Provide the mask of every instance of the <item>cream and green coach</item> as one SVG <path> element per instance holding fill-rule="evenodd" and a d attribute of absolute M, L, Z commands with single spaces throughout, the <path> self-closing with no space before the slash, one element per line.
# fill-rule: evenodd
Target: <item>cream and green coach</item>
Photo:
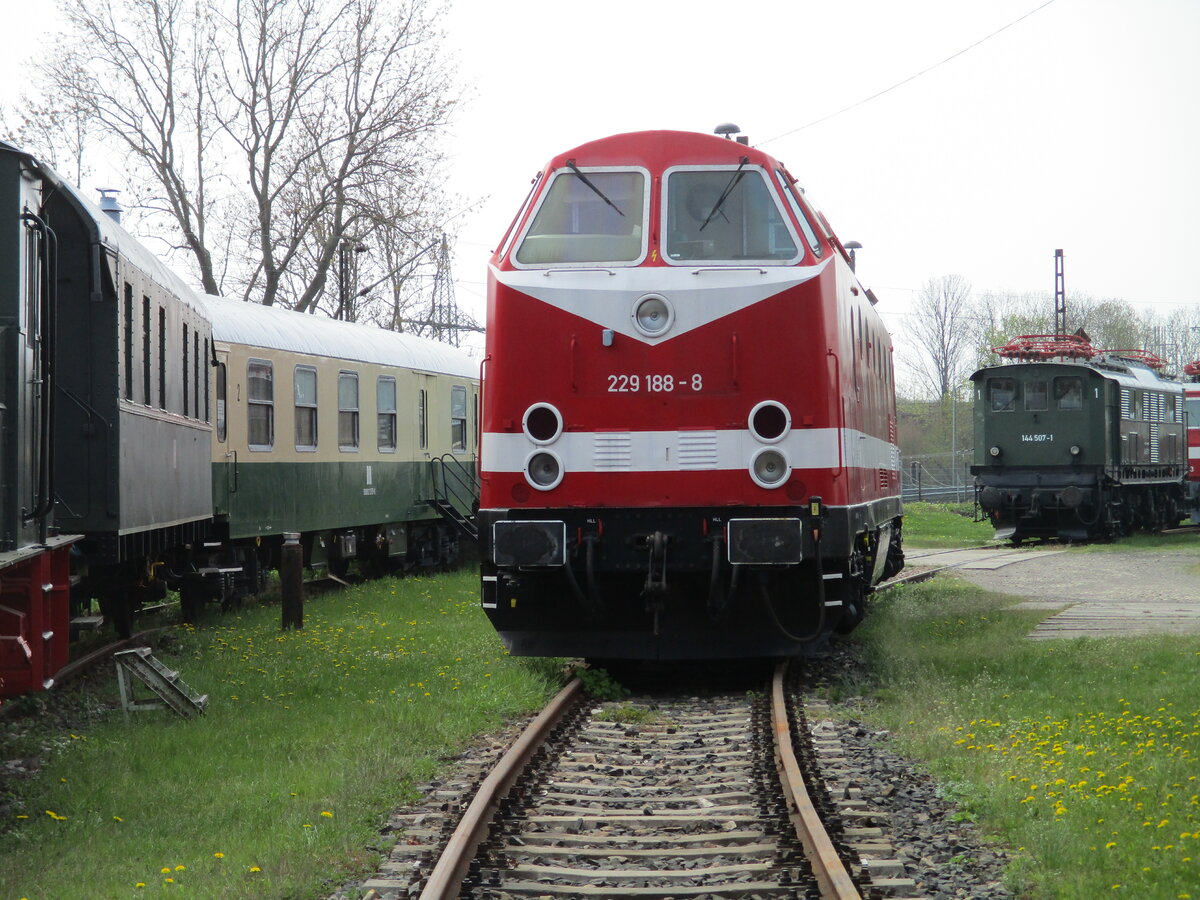
<path fill-rule="evenodd" d="M 212 383 L 213 387 L 212 472 L 215 530 L 211 563 L 204 570 L 225 569 L 226 595 L 232 581 L 258 581 L 260 568 L 270 565 L 285 533 L 299 533 L 307 564 L 341 575 L 353 559 L 374 570 L 452 563 L 458 549 L 455 530 L 433 507 L 432 461 L 450 462 L 465 472 L 474 472 L 478 438 L 478 363 L 448 344 L 400 333 L 238 301 L 208 297 L 205 301 L 213 326 Z"/>

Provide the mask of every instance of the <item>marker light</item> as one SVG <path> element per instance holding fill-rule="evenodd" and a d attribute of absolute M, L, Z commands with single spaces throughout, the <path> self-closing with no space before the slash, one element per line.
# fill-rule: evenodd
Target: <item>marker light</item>
<path fill-rule="evenodd" d="M 535 403 L 526 410 L 523 417 L 522 426 L 524 432 L 529 439 L 538 444 L 548 444 L 554 442 L 561 435 L 563 428 L 563 421 L 561 413 L 553 405 L 546 403 Z"/>
<path fill-rule="evenodd" d="M 545 450 L 533 453 L 526 461 L 524 468 L 525 477 L 531 486 L 538 490 L 547 491 L 553 489 L 561 482 L 563 475 L 563 469 L 561 461 L 557 455 L 551 451 Z"/>
<path fill-rule="evenodd" d="M 752 480 L 761 487 L 770 489 L 777 488 L 785 482 L 790 472 L 790 467 L 786 458 L 782 452 L 773 448 L 763 448 L 756 453 L 752 459 L 749 469 Z"/>
<path fill-rule="evenodd" d="M 992 446 L 989 451 L 989 454 L 993 457 L 998 457 L 1001 455 L 1001 451 L 1000 447 L 996 446 Z"/>
<path fill-rule="evenodd" d="M 791 422 L 790 413 L 784 405 L 776 401 L 768 400 L 759 403 L 752 408 L 748 422 L 749 428 L 756 439 L 764 443 L 776 443 L 784 438 L 790 430 Z"/>

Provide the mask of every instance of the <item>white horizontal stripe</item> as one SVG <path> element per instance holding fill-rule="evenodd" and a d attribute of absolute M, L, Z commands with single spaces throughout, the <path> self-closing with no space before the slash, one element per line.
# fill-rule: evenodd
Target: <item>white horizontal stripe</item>
<path fill-rule="evenodd" d="M 781 449 L 793 469 L 826 469 L 839 467 L 838 428 L 792 430 L 781 442 L 769 445 L 756 440 L 748 429 L 707 431 L 566 432 L 547 447 L 561 458 L 566 472 L 640 472 L 745 470 L 756 451 L 771 446 Z M 521 433 L 484 433 L 482 444 L 482 469 L 488 472 L 522 472 L 529 455 L 541 448 Z M 898 471 L 899 448 L 895 445 L 852 429 L 843 429 L 841 450 L 847 467 Z M 697 435 L 703 435 L 704 452 L 696 454 Z"/>

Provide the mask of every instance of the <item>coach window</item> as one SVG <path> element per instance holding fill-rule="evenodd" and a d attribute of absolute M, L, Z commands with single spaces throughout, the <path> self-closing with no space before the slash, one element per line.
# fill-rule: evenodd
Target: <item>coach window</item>
<path fill-rule="evenodd" d="M 514 261 L 520 265 L 532 265 L 608 262 L 637 262 L 644 254 L 646 208 L 645 195 L 645 175 L 639 171 L 597 171 L 567 166 L 557 172 L 545 192 L 538 208 L 514 255 Z"/>
<path fill-rule="evenodd" d="M 164 307 L 158 306 L 158 364 L 157 368 L 158 380 L 158 407 L 163 410 L 167 410 L 166 370 L 167 348 L 166 317 L 166 311 Z"/>
<path fill-rule="evenodd" d="M 377 422 L 378 450 L 382 452 L 392 452 L 396 451 L 397 435 L 396 380 L 391 376 L 379 376 L 377 383 Z"/>
<path fill-rule="evenodd" d="M 1054 393 L 1058 410 L 1076 410 L 1082 408 L 1082 380 L 1077 376 L 1067 376 L 1054 378 Z"/>
<path fill-rule="evenodd" d="M 1043 380 L 1026 381 L 1024 393 L 1024 408 L 1028 411 L 1046 411 L 1048 407 L 1048 383 Z"/>
<path fill-rule="evenodd" d="M 274 430 L 273 365 L 269 360 L 251 359 L 248 363 L 248 386 L 247 390 L 248 408 L 248 442 L 250 450 L 267 451 L 273 450 Z"/>
<path fill-rule="evenodd" d="M 318 434 L 317 373 L 314 368 L 306 366 L 296 366 L 294 374 L 295 437 L 296 449 L 300 451 L 313 451 L 317 449 Z"/>
<path fill-rule="evenodd" d="M 420 389 L 418 399 L 418 429 L 420 449 L 424 450 L 428 448 L 428 393 L 426 389 Z"/>
<path fill-rule="evenodd" d="M 153 339 L 152 306 L 151 299 L 143 294 L 142 301 L 142 365 L 143 387 L 143 401 L 146 406 L 152 406 L 152 343 Z"/>
<path fill-rule="evenodd" d="M 223 443 L 227 440 L 227 407 L 226 403 L 227 389 L 227 369 L 225 363 L 217 363 L 216 368 L 216 428 L 218 442 Z"/>
<path fill-rule="evenodd" d="M 133 290 L 131 283 L 124 282 L 124 396 L 126 400 L 133 400 L 133 377 L 134 359 L 133 355 L 134 315 Z"/>
<path fill-rule="evenodd" d="M 339 449 L 346 451 L 357 451 L 359 444 L 359 406 L 358 377 L 356 373 L 343 372 L 339 374 L 338 385 L 339 414 L 338 423 L 338 431 Z"/>
<path fill-rule="evenodd" d="M 467 411 L 466 388 L 462 386 L 453 386 L 451 390 L 451 449 L 455 452 L 464 452 L 467 447 Z"/>
<path fill-rule="evenodd" d="M 189 329 L 186 323 L 182 327 L 182 379 L 181 377 L 183 395 L 182 398 L 182 414 L 187 417 L 189 410 L 189 383 L 190 377 L 189 358 Z"/>
<path fill-rule="evenodd" d="M 801 255 L 786 219 L 761 169 L 740 165 L 717 170 L 676 169 L 668 174 L 664 208 L 664 258 L 669 262 L 687 263 L 705 261 L 739 262 L 756 260 L 776 263 L 795 262 Z"/>
<path fill-rule="evenodd" d="M 1014 411 L 1015 406 L 1016 384 L 1015 380 L 1010 378 L 993 378 L 988 381 L 989 403 L 991 411 Z"/>

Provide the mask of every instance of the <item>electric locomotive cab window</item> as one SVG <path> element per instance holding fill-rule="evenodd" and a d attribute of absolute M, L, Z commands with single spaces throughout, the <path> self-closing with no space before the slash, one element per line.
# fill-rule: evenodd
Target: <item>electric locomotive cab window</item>
<path fill-rule="evenodd" d="M 1075 410 L 1082 409 L 1082 397 L 1083 393 L 1082 380 L 1079 376 L 1063 376 L 1054 378 L 1054 394 L 1058 410 Z"/>
<path fill-rule="evenodd" d="M 1028 411 L 1046 411 L 1048 407 L 1048 383 L 1042 379 L 1025 382 L 1024 397 L 1024 408 Z"/>
<path fill-rule="evenodd" d="M 339 414 L 338 423 L 339 449 L 345 451 L 356 451 L 359 446 L 359 406 L 358 373 L 340 372 L 338 383 Z"/>
<path fill-rule="evenodd" d="M 1200 397 L 1190 397 L 1185 399 L 1184 408 L 1187 419 L 1187 424 L 1189 428 L 1200 428 Z"/>
<path fill-rule="evenodd" d="M 756 261 L 768 263 L 794 262 L 800 257 L 800 251 L 774 192 L 760 169 L 743 165 L 714 170 L 685 167 L 670 171 L 667 176 L 664 206 L 664 257 L 669 262 L 687 263 L 709 261 Z"/>
<path fill-rule="evenodd" d="M 451 449 L 455 452 L 465 452 L 467 445 L 467 411 L 466 388 L 462 386 L 452 386 L 451 391 Z"/>
<path fill-rule="evenodd" d="M 1011 378 L 993 378 L 988 380 L 989 406 L 992 411 L 1015 411 L 1016 381 Z"/>
<path fill-rule="evenodd" d="M 784 171 L 780 170 L 776 173 L 783 190 L 799 224 L 807 243 L 815 256 L 820 257 L 823 252 L 815 230 L 804 210 L 798 194 L 801 189 Z"/>
<path fill-rule="evenodd" d="M 317 374 L 314 368 L 307 366 L 296 366 L 294 373 L 295 448 L 300 451 L 313 451 L 317 450 L 318 434 Z"/>
<path fill-rule="evenodd" d="M 396 395 L 396 379 L 391 376 L 379 376 L 377 383 L 377 421 L 378 449 L 382 452 L 395 452 L 397 444 L 397 418 Z"/>
<path fill-rule="evenodd" d="M 645 173 L 635 170 L 599 171 L 568 167 L 556 172 L 514 256 L 518 265 L 637 262 L 645 254 Z"/>
<path fill-rule="evenodd" d="M 273 365 L 269 360 L 250 359 L 248 363 L 247 388 L 248 410 L 248 442 L 250 450 L 267 451 L 273 450 L 274 430 Z"/>

